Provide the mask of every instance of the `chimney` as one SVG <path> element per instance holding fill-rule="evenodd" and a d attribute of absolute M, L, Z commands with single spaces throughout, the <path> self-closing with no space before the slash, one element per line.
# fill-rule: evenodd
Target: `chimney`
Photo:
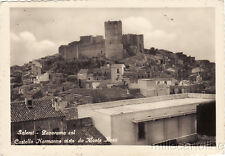
<path fill-rule="evenodd" d="M 60 97 L 53 97 L 52 102 L 52 107 L 57 111 L 64 109 L 64 107 L 65 107 L 67 103 L 63 101 L 62 100 Z"/>
<path fill-rule="evenodd" d="M 33 99 L 31 98 L 25 98 L 25 105 L 26 105 L 28 109 L 32 109 L 33 107 Z"/>

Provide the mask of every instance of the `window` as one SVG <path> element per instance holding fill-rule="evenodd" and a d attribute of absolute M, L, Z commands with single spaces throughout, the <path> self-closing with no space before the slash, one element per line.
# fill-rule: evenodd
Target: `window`
<path fill-rule="evenodd" d="M 140 122 L 139 124 L 138 122 L 138 139 L 145 139 L 145 123 L 144 122 Z"/>
<path fill-rule="evenodd" d="M 119 70 L 120 69 L 117 69 L 117 73 L 120 73 Z"/>
<path fill-rule="evenodd" d="M 32 108 L 33 107 L 32 102 L 32 100 L 27 100 L 27 106 L 28 108 Z"/>

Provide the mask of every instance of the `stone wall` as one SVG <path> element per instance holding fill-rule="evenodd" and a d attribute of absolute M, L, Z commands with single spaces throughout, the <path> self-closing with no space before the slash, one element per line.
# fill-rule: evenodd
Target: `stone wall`
<path fill-rule="evenodd" d="M 124 49 L 126 49 L 126 50 L 128 54 L 128 55 L 132 56 L 130 55 L 134 55 L 139 52 L 144 52 L 144 42 L 143 35 L 130 34 L 126 34 L 122 36 L 122 41 Z"/>
<path fill-rule="evenodd" d="M 105 43 L 103 37 L 104 36 L 94 36 L 96 37 L 90 36 L 81 36 L 80 39 L 80 41 L 76 41 L 72 42 L 67 45 L 63 45 L 59 47 L 59 52 L 62 57 L 66 60 L 68 61 L 72 61 L 79 58 L 83 56 L 86 57 L 90 58 L 99 56 L 104 55 L 105 51 Z"/>
<path fill-rule="evenodd" d="M 104 55 L 105 51 L 105 43 L 103 38 L 95 37 L 97 38 L 93 38 L 89 41 L 91 42 L 80 42 L 79 47 L 79 54 L 83 56 L 90 57 L 88 58 Z"/>
<path fill-rule="evenodd" d="M 134 55 L 139 52 L 143 52 L 144 50 L 144 39 L 142 33 L 141 35 L 133 34 L 127 34 L 123 35 L 122 32 L 122 22 L 120 21 L 108 21 L 104 23 L 105 29 L 105 40 L 102 35 L 101 37 L 100 35 L 96 36 L 80 36 L 80 40 L 72 42 L 67 45 L 63 45 L 59 47 L 59 53 L 65 60 L 70 61 L 81 58 L 84 56 L 90 58 L 94 57 L 105 56 L 106 58 L 113 59 L 115 60 L 124 58 L 126 56 L 130 56 Z"/>
<path fill-rule="evenodd" d="M 59 54 L 66 60 L 71 61 L 77 59 L 78 59 L 79 55 L 79 51 L 78 48 L 79 48 L 78 46 L 79 42 L 75 41 L 76 42 L 72 42 L 67 45 L 63 45 L 59 47 Z"/>

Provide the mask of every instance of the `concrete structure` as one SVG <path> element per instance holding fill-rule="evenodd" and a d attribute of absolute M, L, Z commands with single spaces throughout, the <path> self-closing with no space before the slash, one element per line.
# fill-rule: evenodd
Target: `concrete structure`
<path fill-rule="evenodd" d="M 123 64 L 112 64 L 111 67 L 111 80 L 113 83 L 122 82 L 124 71 L 125 65 Z"/>
<path fill-rule="evenodd" d="M 34 83 L 36 83 L 45 82 L 50 80 L 50 76 L 48 72 L 45 73 L 40 75 L 38 75 L 37 74 L 36 79 L 34 79 Z"/>
<path fill-rule="evenodd" d="M 95 89 L 99 88 L 99 87 L 101 83 L 101 81 L 97 81 L 93 80 L 94 81 L 87 81 L 85 82 L 87 90 L 88 89 Z"/>
<path fill-rule="evenodd" d="M 81 69 L 77 74 L 77 79 L 84 80 L 88 79 L 87 78 L 88 69 Z"/>
<path fill-rule="evenodd" d="M 105 54 L 106 58 L 115 59 L 119 59 L 123 58 L 123 52 L 122 35 L 122 22 L 120 21 L 108 21 L 104 23 L 105 29 Z"/>
<path fill-rule="evenodd" d="M 36 61 L 32 61 L 31 64 L 31 70 L 32 74 L 36 75 L 40 75 L 42 72 L 42 64 L 40 62 Z"/>
<path fill-rule="evenodd" d="M 196 67 L 192 69 L 192 73 L 198 73 L 206 71 L 202 68 L 200 67 Z"/>
<path fill-rule="evenodd" d="M 169 86 L 175 85 L 176 80 L 171 78 L 156 78 L 152 79 L 139 79 L 138 82 L 138 86 L 140 89 L 141 94 L 142 94 L 147 97 L 155 96 L 168 95 L 170 94 L 170 90 Z"/>
<path fill-rule="evenodd" d="M 112 138 L 116 141 L 111 144 L 124 145 L 153 145 L 171 140 L 175 140 L 178 142 L 185 142 L 194 141 L 196 134 L 196 127 L 197 123 L 196 116 L 196 107 L 200 104 L 202 105 L 213 102 L 215 103 L 215 95 L 205 94 L 179 94 L 175 95 L 161 96 L 156 97 L 144 98 L 101 103 L 80 105 L 78 107 L 78 118 L 87 117 L 91 117 L 97 129 L 106 137 Z"/>

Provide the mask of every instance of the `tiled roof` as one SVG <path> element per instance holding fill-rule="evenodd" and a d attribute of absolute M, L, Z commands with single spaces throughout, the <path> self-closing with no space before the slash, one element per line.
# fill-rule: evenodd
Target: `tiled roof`
<path fill-rule="evenodd" d="M 112 144 L 107 141 L 105 136 L 99 132 L 93 124 L 92 119 L 90 118 L 83 118 L 79 119 L 71 120 L 67 121 L 67 131 L 71 131 L 75 130 L 76 134 L 77 135 L 68 135 L 63 138 L 65 139 L 73 139 L 74 141 L 75 142 L 71 144 L 82 145 L 107 145 Z M 94 140 L 99 140 L 92 142 L 88 141 L 88 138 L 92 138 Z M 79 138 L 80 139 L 86 140 L 83 142 L 78 142 Z M 73 126 L 76 125 L 75 127 Z"/>
<path fill-rule="evenodd" d="M 70 144 L 78 145 L 110 145 L 111 143 L 106 140 L 106 136 L 105 138 L 94 126 L 86 126 L 88 127 L 83 127 L 74 129 L 76 133 L 76 135 L 69 135 L 65 136 L 64 140 L 65 139 L 73 139 L 74 141 L 75 142 Z M 79 138 L 80 139 L 84 140 L 84 142 L 78 142 Z M 92 139 L 93 141 L 93 142 L 91 141 Z M 88 140 L 91 139 L 90 141 Z M 71 143 L 67 143 L 69 144 Z"/>
<path fill-rule="evenodd" d="M 63 113 L 60 111 L 55 111 L 55 110 L 52 106 L 51 98 L 42 98 L 44 99 L 33 100 L 33 108 L 29 108 L 26 106 L 24 101 L 16 102 L 11 103 L 11 122 L 17 122 L 35 120 L 48 118 L 61 117 L 65 117 Z"/>

